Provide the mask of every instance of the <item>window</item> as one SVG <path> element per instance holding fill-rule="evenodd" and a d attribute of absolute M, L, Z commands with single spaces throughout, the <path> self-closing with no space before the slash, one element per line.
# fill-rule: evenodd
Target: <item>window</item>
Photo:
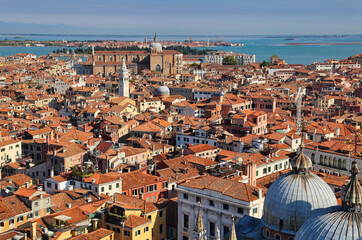
<path fill-rule="evenodd" d="M 39 216 L 39 212 L 37 210 L 35 213 L 36 218 L 37 217 Z"/>
<path fill-rule="evenodd" d="M 34 202 L 35 207 L 36 206 L 39 206 L 39 203 L 38 202 Z"/>
<path fill-rule="evenodd" d="M 238 208 L 238 212 L 239 214 L 243 214 L 243 208 Z"/>
<path fill-rule="evenodd" d="M 183 195 L 184 199 L 188 199 L 188 194 L 184 193 Z"/>
<path fill-rule="evenodd" d="M 224 235 L 229 232 L 229 227 L 224 225 L 223 228 L 223 233 Z"/>
<path fill-rule="evenodd" d="M 47 182 L 47 188 L 51 188 L 51 183 Z"/>
<path fill-rule="evenodd" d="M 258 176 L 258 169 L 256 172 L 256 176 Z"/>
<path fill-rule="evenodd" d="M 138 230 L 135 232 L 135 236 L 137 236 L 141 234 L 141 232 L 142 231 Z"/>
<path fill-rule="evenodd" d="M 159 229 L 159 233 L 162 234 L 163 232 L 163 224 L 160 224 Z"/>
<path fill-rule="evenodd" d="M 282 229 L 283 227 L 283 220 L 281 218 L 279 221 L 279 228 Z"/>
<path fill-rule="evenodd" d="M 120 228 L 116 228 L 116 233 L 120 233 Z"/>
<path fill-rule="evenodd" d="M 254 214 L 258 213 L 257 212 L 257 208 L 254 208 L 253 211 Z"/>
<path fill-rule="evenodd" d="M 184 228 L 188 228 L 189 226 L 189 216 L 185 214 L 184 215 Z"/>
<path fill-rule="evenodd" d="M 125 237 L 126 236 L 130 236 L 130 232 L 126 230 L 124 232 Z"/>
<path fill-rule="evenodd" d="M 224 203 L 223 206 L 224 211 L 225 210 L 229 210 L 229 205 Z"/>
<path fill-rule="evenodd" d="M 137 194 L 137 189 L 133 189 L 135 190 L 132 190 L 132 196 L 136 196 Z"/>
<path fill-rule="evenodd" d="M 214 201 L 213 200 L 209 200 L 209 205 L 211 206 L 215 206 Z"/>
<path fill-rule="evenodd" d="M 162 209 L 159 213 L 159 217 L 163 217 L 163 212 Z"/>
<path fill-rule="evenodd" d="M 213 222 L 209 222 L 209 230 L 210 236 L 214 237 L 215 235 L 215 223 Z"/>
<path fill-rule="evenodd" d="M 104 187 L 101 187 L 101 192 L 104 192 Z"/>
<path fill-rule="evenodd" d="M 200 203 L 199 202 L 201 203 L 201 198 L 198 196 L 196 196 L 196 202 Z"/>
<path fill-rule="evenodd" d="M 109 185 L 109 190 L 112 190 L 112 185 Z"/>
<path fill-rule="evenodd" d="M 149 214 L 148 219 L 151 220 L 152 218 L 151 214 L 150 216 Z"/>
<path fill-rule="evenodd" d="M 144 228 L 144 232 L 148 232 L 149 231 L 149 227 L 148 226 Z"/>
<path fill-rule="evenodd" d="M 267 172 L 267 168 L 264 168 L 263 170 L 263 174 L 266 174 Z"/>
<path fill-rule="evenodd" d="M 190 239 L 186 236 L 183 236 L 183 240 L 188 240 Z"/>
<path fill-rule="evenodd" d="M 275 239 L 280 240 L 281 238 L 279 234 L 275 234 Z"/>
<path fill-rule="evenodd" d="M 119 188 L 119 183 L 116 183 L 116 188 Z"/>

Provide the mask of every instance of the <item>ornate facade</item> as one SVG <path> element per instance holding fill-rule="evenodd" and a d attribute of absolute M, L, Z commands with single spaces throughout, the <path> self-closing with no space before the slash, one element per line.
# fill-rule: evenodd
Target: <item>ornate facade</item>
<path fill-rule="evenodd" d="M 182 69 L 183 58 L 183 54 L 175 50 L 162 50 L 162 45 L 157 42 L 157 38 L 155 35 L 154 41 L 150 45 L 150 52 L 146 51 L 97 51 L 93 52 L 92 56 L 93 74 L 101 74 L 105 76 L 110 74 L 114 74 L 120 70 L 122 63 L 123 58 L 129 65 L 130 70 L 135 73 L 140 73 L 143 69 L 148 69 L 152 71 L 159 72 L 166 75 L 171 74 L 181 73 Z"/>

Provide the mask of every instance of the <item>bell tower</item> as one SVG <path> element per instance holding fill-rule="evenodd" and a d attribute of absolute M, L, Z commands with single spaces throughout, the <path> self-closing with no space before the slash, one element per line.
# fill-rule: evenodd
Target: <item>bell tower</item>
<path fill-rule="evenodd" d="M 122 60 L 122 66 L 119 73 L 119 79 L 118 83 L 119 91 L 119 96 L 129 97 L 129 81 L 130 71 L 127 69 L 124 58 Z"/>

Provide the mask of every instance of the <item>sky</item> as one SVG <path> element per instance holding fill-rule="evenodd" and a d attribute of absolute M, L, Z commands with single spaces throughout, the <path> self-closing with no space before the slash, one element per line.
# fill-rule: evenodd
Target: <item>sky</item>
<path fill-rule="evenodd" d="M 117 35 L 146 34 L 157 32 L 162 35 L 171 34 L 179 35 L 186 34 L 204 35 L 209 34 L 239 35 L 314 34 L 362 34 L 362 0 L 221 0 L 96 0 L 0 0 L 0 33 L 24 33 L 77 34 L 113 34 Z"/>

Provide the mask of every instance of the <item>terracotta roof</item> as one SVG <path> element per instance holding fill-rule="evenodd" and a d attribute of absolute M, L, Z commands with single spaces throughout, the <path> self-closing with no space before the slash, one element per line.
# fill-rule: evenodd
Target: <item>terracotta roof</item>
<path fill-rule="evenodd" d="M 152 221 L 148 219 L 141 217 L 140 217 L 136 215 L 132 214 L 128 216 L 125 222 L 125 226 L 131 228 L 135 228 L 144 224 L 151 223 Z"/>
<path fill-rule="evenodd" d="M 224 195 L 237 199 L 248 202 L 253 201 L 259 199 L 258 194 L 258 188 L 245 183 L 237 182 L 233 181 L 229 179 L 225 179 L 211 176 L 203 176 L 197 179 L 193 179 L 179 185 L 185 187 L 201 189 L 206 189 L 218 192 Z M 265 196 L 265 191 L 263 191 L 263 196 Z"/>
<path fill-rule="evenodd" d="M 114 232 L 113 231 L 102 228 L 101 228 L 92 232 L 85 234 L 80 235 L 72 238 L 69 239 L 71 240 L 97 240 L 105 238 L 114 234 Z"/>

